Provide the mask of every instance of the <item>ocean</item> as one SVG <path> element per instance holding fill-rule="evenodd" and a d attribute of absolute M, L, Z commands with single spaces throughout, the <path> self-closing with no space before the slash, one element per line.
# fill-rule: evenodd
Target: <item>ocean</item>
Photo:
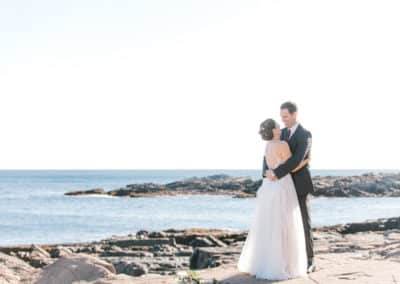
<path fill-rule="evenodd" d="M 151 231 L 172 228 L 179 229 L 197 227 L 242 230 L 248 230 L 254 207 L 254 198 L 241 199 L 228 196 L 200 195 L 192 195 L 133 198 L 123 198 L 104 196 L 64 196 L 65 192 L 73 190 L 84 190 L 96 188 L 115 189 L 129 184 L 146 182 L 165 183 L 195 176 L 199 177 L 217 174 L 226 174 L 234 176 L 249 176 L 254 179 L 261 179 L 261 170 L 0 170 L 0 246 L 30 244 L 49 244 L 99 240 L 116 235 L 124 235 L 143 230 Z M 400 216 L 400 198 L 313 198 L 310 202 L 312 226 L 332 225 L 378 218 Z M 358 175 L 369 172 L 400 172 L 400 170 L 312 170 L 312 176 L 341 175 L 345 176 Z"/>

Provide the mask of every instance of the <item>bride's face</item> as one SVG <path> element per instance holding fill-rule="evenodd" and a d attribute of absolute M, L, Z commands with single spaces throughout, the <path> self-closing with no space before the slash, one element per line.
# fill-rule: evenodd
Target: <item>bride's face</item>
<path fill-rule="evenodd" d="M 274 129 L 273 128 L 273 133 L 274 137 L 279 138 L 281 134 L 280 126 L 277 122 Z"/>

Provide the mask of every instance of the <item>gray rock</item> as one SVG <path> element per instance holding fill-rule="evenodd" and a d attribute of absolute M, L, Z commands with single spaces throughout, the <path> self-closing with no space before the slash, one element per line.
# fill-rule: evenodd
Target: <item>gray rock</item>
<path fill-rule="evenodd" d="M 115 263 L 114 262 L 114 267 L 115 267 L 118 274 L 122 273 L 133 276 L 140 276 L 145 274 L 148 273 L 148 267 L 144 264 L 126 260 L 122 260 L 122 261 Z"/>
<path fill-rule="evenodd" d="M 117 273 L 113 265 L 95 257 L 84 254 L 71 254 L 69 255 L 63 256 L 53 263 L 43 268 L 37 277 L 35 284 L 47 284 L 52 283 L 63 284 L 81 281 L 94 281 L 111 275 Z"/>
<path fill-rule="evenodd" d="M 115 245 L 121 247 L 141 246 L 153 246 L 163 244 L 170 244 L 170 242 L 171 242 L 169 238 L 147 239 L 136 239 L 129 238 L 125 239 L 121 239 L 109 240 L 108 243 L 110 245 Z"/>
<path fill-rule="evenodd" d="M 73 191 L 65 193 L 65 195 L 81 195 L 98 194 L 107 194 L 104 189 L 99 188 L 97 189 L 86 190 L 80 191 Z"/>
<path fill-rule="evenodd" d="M 57 258 L 66 255 L 74 253 L 69 248 L 61 246 L 57 246 L 56 248 L 52 248 L 49 253 L 52 258 Z"/>
<path fill-rule="evenodd" d="M 33 274 L 38 270 L 31 266 L 22 260 L 21 260 L 16 257 L 8 255 L 0 251 L 0 283 L 9 284 L 28 284 L 32 283 L 33 279 Z"/>

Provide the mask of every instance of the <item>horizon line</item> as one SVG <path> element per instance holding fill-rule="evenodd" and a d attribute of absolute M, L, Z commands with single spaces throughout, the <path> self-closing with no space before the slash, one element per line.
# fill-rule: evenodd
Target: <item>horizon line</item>
<path fill-rule="evenodd" d="M 248 171 L 246 170 L 257 171 L 262 169 L 255 169 L 247 168 L 249 169 L 233 168 L 204 168 L 182 169 L 146 169 L 124 168 L 64 168 L 50 169 L 42 168 L 38 169 L 28 168 L 22 169 L 0 169 L 0 171 L 46 171 L 97 171 L 178 171 L 211 170 L 216 171 L 231 170 L 235 170 L 239 171 L 241 170 Z M 393 168 L 374 168 L 376 169 L 368 168 L 312 168 L 309 170 L 330 170 L 328 171 L 337 170 L 352 170 L 373 171 L 377 171 L 382 170 L 386 171 L 391 170 L 400 171 L 400 168 L 397 169 Z"/>

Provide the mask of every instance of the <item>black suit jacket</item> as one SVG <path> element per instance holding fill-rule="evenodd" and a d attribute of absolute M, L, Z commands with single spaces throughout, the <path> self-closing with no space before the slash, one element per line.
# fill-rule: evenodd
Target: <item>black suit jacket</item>
<path fill-rule="evenodd" d="M 308 157 L 310 153 L 311 143 L 311 139 L 312 137 L 311 132 L 303 128 L 301 124 L 299 124 L 296 130 L 288 141 L 288 135 L 287 128 L 282 129 L 281 134 L 281 140 L 284 140 L 288 142 L 292 155 L 289 159 L 275 169 L 273 170 L 277 178 L 281 178 L 287 174 L 290 173 L 292 176 L 296 189 L 298 195 L 306 195 L 309 193 L 315 192 L 308 164 L 301 169 L 294 173 L 291 173 L 291 170 L 295 169 L 300 163 L 300 162 Z M 265 172 L 268 168 L 264 154 L 263 161 L 263 167 L 262 176 L 265 177 Z"/>

